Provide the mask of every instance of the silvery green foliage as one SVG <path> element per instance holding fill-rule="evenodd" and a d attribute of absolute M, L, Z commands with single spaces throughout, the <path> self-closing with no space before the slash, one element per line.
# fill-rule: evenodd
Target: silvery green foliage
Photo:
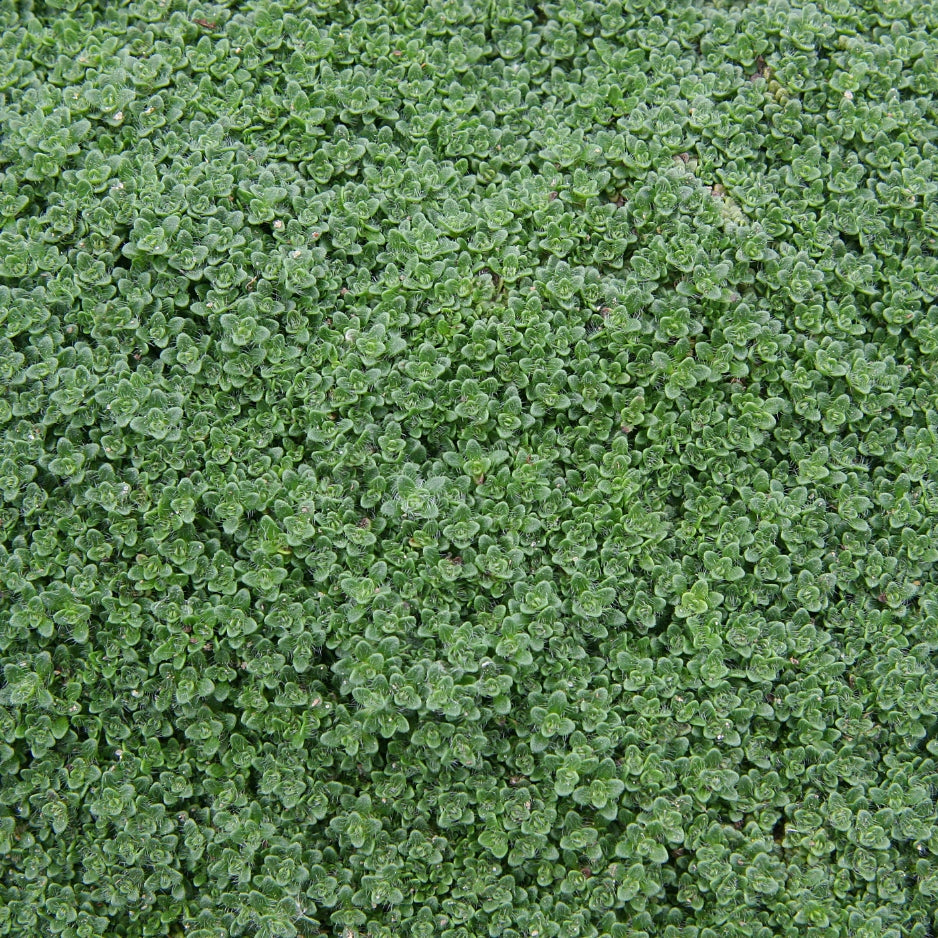
<path fill-rule="evenodd" d="M 938 928 L 936 757 L 938 614 L 938 281 L 936 191 L 938 7 L 912 0 L 608 0 L 413 0 L 244 2 L 0 0 L 0 935 L 507 938 L 928 937 Z"/>

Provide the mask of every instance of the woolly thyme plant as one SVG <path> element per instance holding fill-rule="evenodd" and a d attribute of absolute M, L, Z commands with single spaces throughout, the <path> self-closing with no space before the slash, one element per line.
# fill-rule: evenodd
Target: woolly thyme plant
<path fill-rule="evenodd" d="M 534 3 L 511 0 L 0 1 L 0 936 L 496 938 L 925 938 L 938 930 L 938 574 L 938 184 L 938 4 L 913 0 L 568 0 Z"/>

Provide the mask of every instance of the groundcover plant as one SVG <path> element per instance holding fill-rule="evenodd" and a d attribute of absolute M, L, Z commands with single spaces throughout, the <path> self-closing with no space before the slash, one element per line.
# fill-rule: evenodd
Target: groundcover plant
<path fill-rule="evenodd" d="M 925 938 L 938 930 L 938 575 L 938 184 L 938 3 L 915 0 L 561 0 L 291 0 L 247 2 L 0 0 L 0 935 L 41 936 L 650 938 Z"/>

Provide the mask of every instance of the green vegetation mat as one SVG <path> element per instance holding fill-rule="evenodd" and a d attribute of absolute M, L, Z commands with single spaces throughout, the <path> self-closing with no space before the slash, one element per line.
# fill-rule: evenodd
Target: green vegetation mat
<path fill-rule="evenodd" d="M 938 305 L 938 106 L 938 3 L 915 0 L 626 1 L 410 0 L 245 2 L 0 0 L 0 936 L 375 938 L 926 938 L 938 930 Z"/>

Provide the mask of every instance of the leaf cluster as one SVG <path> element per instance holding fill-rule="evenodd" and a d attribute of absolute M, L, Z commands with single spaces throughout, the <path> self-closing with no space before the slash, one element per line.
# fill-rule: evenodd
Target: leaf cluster
<path fill-rule="evenodd" d="M 682 0 L 387 0 L 0 1 L 0 935 L 228 936 L 666 938 L 928 936 L 938 930 L 938 569 L 938 152 L 938 7 L 912 0 L 721 2 Z"/>

